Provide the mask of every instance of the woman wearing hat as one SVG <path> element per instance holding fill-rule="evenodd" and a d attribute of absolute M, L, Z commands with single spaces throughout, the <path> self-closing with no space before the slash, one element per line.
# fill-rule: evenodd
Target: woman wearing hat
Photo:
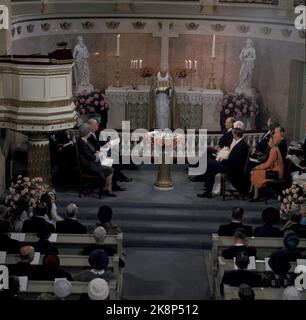
<path fill-rule="evenodd" d="M 284 166 L 283 161 L 278 145 L 282 138 L 279 133 L 275 133 L 269 140 L 269 146 L 270 148 L 268 160 L 262 164 L 255 167 L 251 173 L 251 177 L 252 189 L 254 188 L 254 195 L 250 202 L 259 200 L 259 189 L 265 186 L 267 182 L 272 181 L 272 180 L 266 177 L 266 172 L 269 170 L 276 172 L 278 172 L 278 179 L 282 179 L 283 175 Z"/>
<path fill-rule="evenodd" d="M 80 135 L 80 139 L 78 140 L 78 144 L 80 161 L 83 167 L 87 170 L 99 176 L 101 184 L 103 194 L 113 197 L 117 197 L 112 191 L 112 184 L 113 168 L 101 165 L 100 161 L 99 154 L 88 140 L 90 136 L 90 126 L 87 124 L 82 124 L 79 128 Z"/>

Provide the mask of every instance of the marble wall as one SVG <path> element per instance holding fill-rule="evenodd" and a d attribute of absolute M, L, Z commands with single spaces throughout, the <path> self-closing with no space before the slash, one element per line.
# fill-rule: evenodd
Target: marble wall
<path fill-rule="evenodd" d="M 295 110 L 289 110 L 288 104 L 289 96 L 290 67 L 293 60 L 304 61 L 305 57 L 305 50 L 302 44 L 290 42 L 266 39 L 254 39 L 257 56 L 254 73 L 254 86 L 259 89 L 262 94 L 265 106 L 272 115 L 277 118 L 291 131 L 292 125 L 286 120 Z M 177 67 L 183 66 L 186 59 L 197 59 L 199 68 L 194 78 L 194 86 L 207 86 L 211 66 L 210 62 L 212 35 L 201 35 L 183 34 L 175 38 L 170 38 L 169 51 L 170 67 L 172 71 Z M 115 34 L 85 34 L 84 38 L 91 55 L 90 65 L 92 73 L 91 82 L 98 88 L 104 88 L 113 83 L 115 68 Z M 160 38 L 156 38 L 147 33 L 131 34 L 121 34 L 121 48 L 120 67 L 123 83 L 129 84 L 133 75 L 130 69 L 130 59 L 143 59 L 145 66 L 158 67 L 160 60 Z M 231 92 L 236 88 L 239 77 L 240 64 L 239 55 L 242 48 L 245 44 L 245 37 L 216 36 L 216 62 L 215 66 L 217 86 L 226 92 Z M 76 35 L 51 35 L 49 36 L 24 39 L 13 41 L 13 52 L 17 54 L 30 54 L 39 53 L 46 54 L 54 49 L 57 42 L 67 41 L 72 49 L 76 42 Z"/>

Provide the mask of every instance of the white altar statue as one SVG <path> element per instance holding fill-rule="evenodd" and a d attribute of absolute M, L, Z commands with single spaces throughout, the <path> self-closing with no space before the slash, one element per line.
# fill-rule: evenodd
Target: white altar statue
<path fill-rule="evenodd" d="M 170 103 L 172 93 L 171 84 L 171 78 L 168 73 L 168 69 L 166 65 L 163 65 L 160 72 L 157 73 L 155 93 L 156 95 L 156 128 L 162 129 L 169 128 Z"/>
<path fill-rule="evenodd" d="M 246 45 L 242 50 L 240 54 L 241 65 L 240 74 L 240 79 L 239 84 L 236 90 L 237 93 L 244 93 L 251 96 L 253 95 L 252 84 L 252 75 L 254 66 L 254 62 L 256 58 L 256 54 L 255 50 L 253 46 L 253 42 L 250 38 L 246 40 Z"/>
<path fill-rule="evenodd" d="M 91 85 L 89 81 L 90 75 L 90 71 L 88 63 L 88 60 L 90 56 L 87 48 L 85 44 L 82 36 L 77 36 L 78 43 L 75 47 L 73 53 L 73 57 L 75 60 L 75 65 L 74 69 L 75 73 L 76 88 L 76 92 L 79 93 L 85 90 L 86 91 L 91 91 L 93 90 L 93 86 Z"/>

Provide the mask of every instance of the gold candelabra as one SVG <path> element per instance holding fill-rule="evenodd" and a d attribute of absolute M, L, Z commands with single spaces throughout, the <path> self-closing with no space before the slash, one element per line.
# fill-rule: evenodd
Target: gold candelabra
<path fill-rule="evenodd" d="M 208 89 L 216 89 L 215 76 L 215 61 L 216 57 L 211 57 L 211 69 L 209 81 L 207 88 Z"/>
<path fill-rule="evenodd" d="M 116 56 L 116 67 L 115 78 L 115 82 L 114 86 L 117 87 L 121 87 L 120 78 L 120 67 L 119 69 L 120 56 Z"/>

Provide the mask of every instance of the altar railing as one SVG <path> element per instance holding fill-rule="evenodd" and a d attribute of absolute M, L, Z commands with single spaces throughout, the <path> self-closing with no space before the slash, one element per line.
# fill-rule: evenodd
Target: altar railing
<path fill-rule="evenodd" d="M 245 139 L 247 143 L 248 143 L 250 147 L 255 147 L 258 141 L 262 135 L 263 135 L 264 131 L 245 131 L 244 134 Z M 220 138 L 223 134 L 220 132 L 208 132 L 207 137 L 207 146 L 209 147 L 213 147 L 218 144 L 218 142 Z M 79 136 L 79 131 L 76 129 L 70 129 L 66 131 L 67 135 L 71 141 L 72 140 L 75 144 Z M 137 141 L 133 141 L 131 140 L 130 142 L 131 148 L 138 143 Z M 197 145 L 198 137 L 198 131 L 196 131 L 196 143 Z M 121 137 L 121 133 L 122 132 L 118 131 L 119 136 Z"/>

